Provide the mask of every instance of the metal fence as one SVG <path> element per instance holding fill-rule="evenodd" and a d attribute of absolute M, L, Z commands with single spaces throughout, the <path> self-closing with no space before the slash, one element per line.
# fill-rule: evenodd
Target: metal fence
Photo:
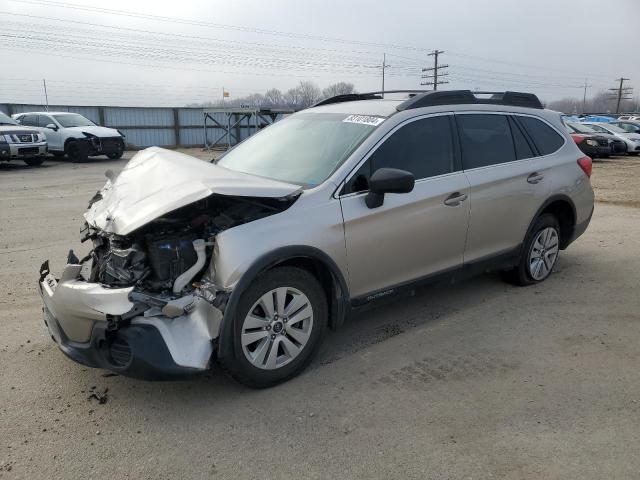
<path fill-rule="evenodd" d="M 200 108 L 138 107 L 90 106 L 63 106 L 57 105 L 47 108 L 52 112 L 59 111 L 79 113 L 99 125 L 120 130 L 125 136 L 128 145 L 135 148 L 142 148 L 150 146 L 183 147 L 203 146 L 209 143 L 223 131 L 221 127 L 216 125 L 210 125 L 205 133 L 204 124 L 204 110 Z M 0 110 L 9 115 L 25 112 L 44 111 L 46 106 L 40 105 L 14 104 L 0 104 Z M 231 145 L 250 136 L 255 130 L 254 126 L 241 122 L 234 126 L 234 134 L 231 138 Z M 225 113 L 213 114 L 220 125 L 224 125 L 226 121 Z M 211 136 L 205 140 L 205 134 Z M 238 120 L 242 114 L 237 114 Z"/>

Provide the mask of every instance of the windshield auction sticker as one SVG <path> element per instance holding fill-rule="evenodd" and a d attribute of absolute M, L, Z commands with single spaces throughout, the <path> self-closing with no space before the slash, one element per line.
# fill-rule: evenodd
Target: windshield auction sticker
<path fill-rule="evenodd" d="M 343 122 L 352 123 L 363 124 L 367 125 L 376 126 L 380 125 L 385 119 L 380 117 L 364 115 L 351 115 L 343 120 Z"/>

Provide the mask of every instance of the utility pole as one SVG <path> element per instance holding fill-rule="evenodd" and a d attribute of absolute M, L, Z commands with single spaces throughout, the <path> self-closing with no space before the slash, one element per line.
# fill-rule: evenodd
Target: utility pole
<path fill-rule="evenodd" d="M 587 88 L 591 87 L 593 85 L 588 85 L 588 79 L 585 78 L 584 89 L 583 99 L 582 108 L 582 113 L 585 114 L 586 112 L 586 102 Z"/>
<path fill-rule="evenodd" d="M 613 99 L 617 99 L 616 113 L 620 113 L 620 105 L 622 100 L 630 100 L 633 98 L 630 96 L 626 96 L 632 94 L 632 87 L 623 87 L 625 81 L 631 80 L 628 78 L 621 77 L 615 81 L 619 81 L 619 86 L 616 88 L 612 88 L 608 90 L 615 92 L 610 98 Z"/>
<path fill-rule="evenodd" d="M 448 75 L 448 73 L 442 73 L 438 71 L 450 67 L 446 64 L 441 66 L 438 62 L 439 54 L 441 54 L 445 51 L 435 50 L 427 55 L 434 57 L 434 67 L 423 68 L 421 72 L 433 72 L 433 75 L 426 74 L 421 77 L 426 80 L 420 84 L 423 85 L 433 85 L 433 90 L 436 91 L 439 84 L 450 83 L 447 81 L 439 80 L 439 77 L 442 77 Z"/>
<path fill-rule="evenodd" d="M 49 105 L 48 98 L 46 83 L 46 79 L 43 79 L 43 83 L 46 106 L 45 104 L 45 110 L 48 112 Z"/>
<path fill-rule="evenodd" d="M 382 72 L 382 92 L 386 91 L 385 90 L 385 72 L 386 68 L 388 68 L 391 66 L 386 64 L 386 53 L 383 53 Z M 382 98 L 384 98 L 384 93 L 382 93 Z"/>

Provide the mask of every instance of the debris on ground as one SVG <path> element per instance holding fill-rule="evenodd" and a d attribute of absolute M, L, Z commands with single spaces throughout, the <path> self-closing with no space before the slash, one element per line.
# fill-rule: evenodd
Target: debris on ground
<path fill-rule="evenodd" d="M 94 399 L 98 401 L 99 404 L 103 404 L 107 403 L 108 399 L 108 395 L 107 395 L 109 388 L 105 388 L 101 393 L 96 387 L 97 386 L 92 386 L 90 389 L 87 399 L 90 400 Z"/>

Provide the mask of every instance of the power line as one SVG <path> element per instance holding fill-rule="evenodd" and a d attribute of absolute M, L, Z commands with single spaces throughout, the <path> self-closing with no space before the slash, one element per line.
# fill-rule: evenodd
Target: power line
<path fill-rule="evenodd" d="M 426 49 L 412 46 L 364 41 L 334 37 L 283 31 L 209 22 L 181 18 L 153 15 L 144 13 L 90 6 L 79 4 L 55 1 L 43 0 L 20 0 L 20 3 L 22 3 L 44 6 L 48 6 L 98 13 L 164 22 L 175 24 L 183 24 L 203 27 L 269 35 L 313 40 L 327 42 L 369 46 L 393 49 L 420 51 L 425 51 Z M 18 0 L 9 0 L 15 2 Z"/>
<path fill-rule="evenodd" d="M 625 96 L 632 94 L 632 87 L 623 87 L 625 81 L 631 80 L 628 78 L 622 77 L 616 80 L 619 81 L 619 86 L 616 88 L 610 88 L 609 90 L 617 93 L 609 98 L 613 99 L 617 99 L 616 108 L 616 113 L 620 113 L 620 105 L 622 100 L 632 100 L 632 96 Z"/>
<path fill-rule="evenodd" d="M 422 68 L 422 72 L 433 72 L 433 75 L 427 74 L 422 75 L 422 78 L 427 81 L 421 82 L 421 85 L 433 86 L 433 90 L 436 91 L 439 84 L 443 84 L 450 83 L 447 81 L 439 80 L 439 75 L 440 77 L 448 75 L 448 73 L 444 73 L 438 72 L 448 67 L 448 65 L 441 65 L 437 62 L 440 54 L 444 53 L 444 51 L 436 49 L 427 55 L 434 57 L 434 66 L 432 67 Z"/>

